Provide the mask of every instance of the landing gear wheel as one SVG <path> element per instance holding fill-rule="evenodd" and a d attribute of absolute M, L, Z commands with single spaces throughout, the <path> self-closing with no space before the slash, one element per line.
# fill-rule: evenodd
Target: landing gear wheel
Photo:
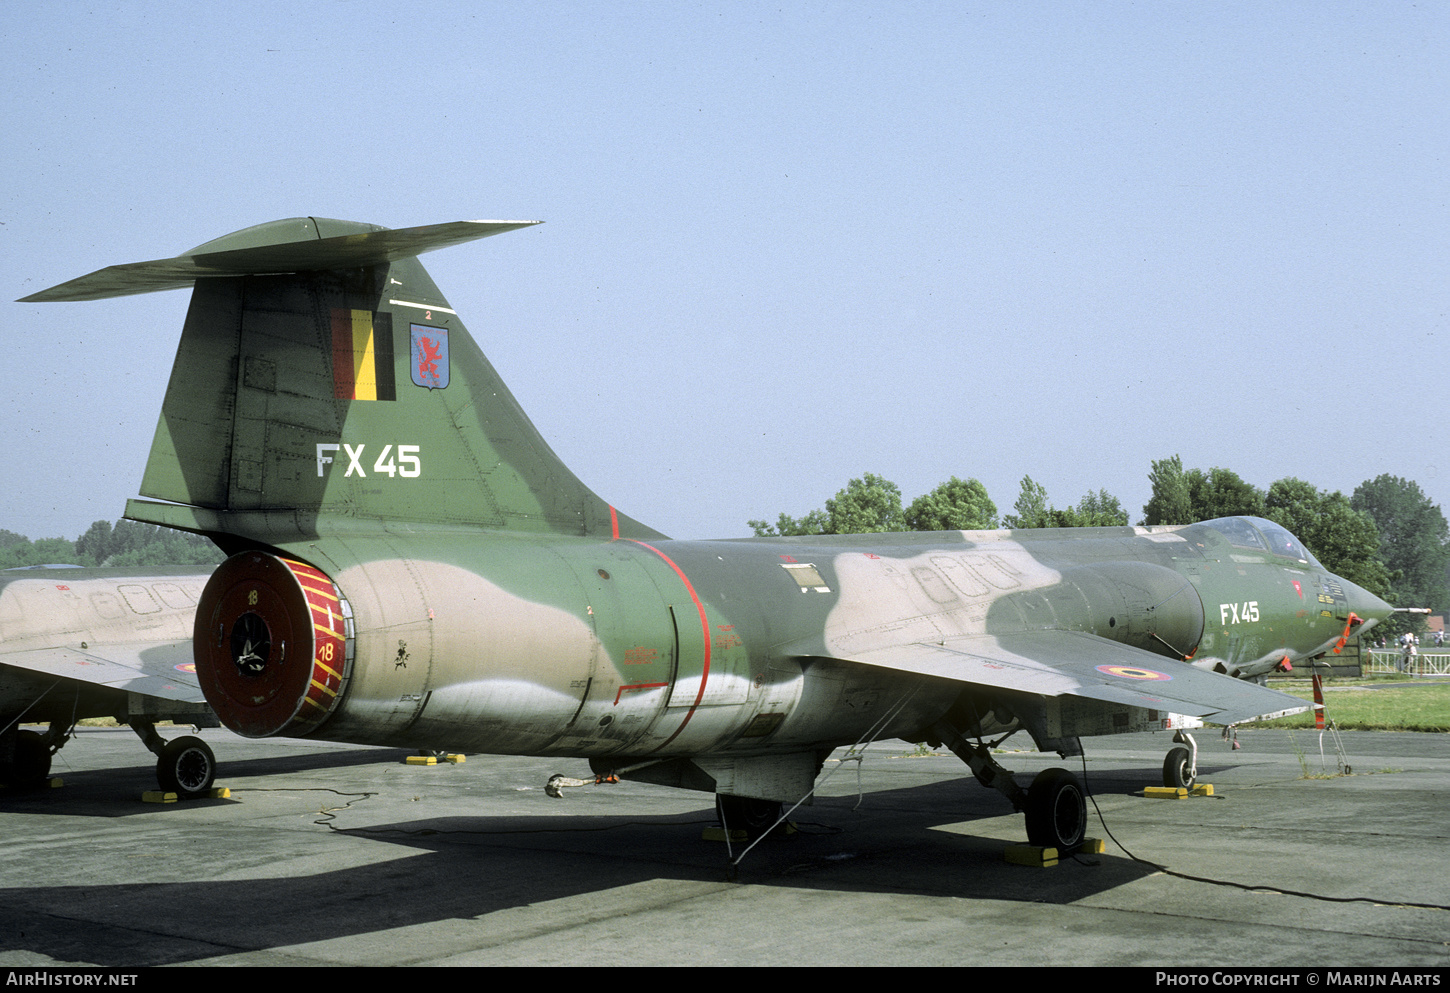
<path fill-rule="evenodd" d="M 1083 790 L 1076 776 L 1066 769 L 1056 768 L 1043 771 L 1036 776 L 1028 792 L 1025 813 L 1028 838 L 1031 845 L 1046 848 L 1055 848 L 1065 854 L 1079 847 L 1083 841 L 1086 822 L 1086 810 Z"/>
<path fill-rule="evenodd" d="M 767 833 L 781 816 L 782 806 L 780 802 L 721 794 L 716 794 L 716 807 L 723 826 L 728 830 L 744 830 L 751 842 Z"/>
<path fill-rule="evenodd" d="M 9 768 L 4 771 L 10 785 L 21 788 L 30 788 L 43 783 L 48 777 L 51 765 L 52 755 L 41 734 L 30 730 L 21 730 L 16 733 L 14 744 L 13 760 Z"/>
<path fill-rule="evenodd" d="M 217 769 L 214 753 L 204 741 L 194 736 L 185 736 L 168 742 L 162 750 L 158 758 L 156 774 L 158 782 L 164 791 L 176 793 L 180 796 L 191 797 L 207 793 L 212 787 Z"/>
<path fill-rule="evenodd" d="M 1192 789 L 1196 781 L 1196 777 L 1191 769 L 1191 756 L 1188 749 L 1180 746 L 1170 749 L 1165 758 L 1163 766 L 1163 786 L 1171 788 Z"/>

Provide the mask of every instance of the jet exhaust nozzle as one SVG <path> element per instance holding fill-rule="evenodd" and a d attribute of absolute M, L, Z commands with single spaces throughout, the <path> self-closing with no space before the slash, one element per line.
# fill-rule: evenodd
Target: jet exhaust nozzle
<path fill-rule="evenodd" d="M 307 735 L 327 718 L 337 703 L 349 673 L 352 626 L 350 607 L 327 575 L 308 564 L 259 551 L 248 551 L 231 557 L 215 571 L 204 590 L 196 614 L 193 648 L 198 680 L 209 704 L 226 727 L 246 737 Z"/>

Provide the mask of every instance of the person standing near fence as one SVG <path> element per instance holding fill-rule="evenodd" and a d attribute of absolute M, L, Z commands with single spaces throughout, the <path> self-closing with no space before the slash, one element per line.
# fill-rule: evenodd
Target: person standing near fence
<path fill-rule="evenodd" d="M 1402 648 L 1398 668 L 1401 672 L 1411 673 L 1412 661 L 1416 654 L 1416 638 L 1412 633 L 1406 632 L 1401 638 Z"/>

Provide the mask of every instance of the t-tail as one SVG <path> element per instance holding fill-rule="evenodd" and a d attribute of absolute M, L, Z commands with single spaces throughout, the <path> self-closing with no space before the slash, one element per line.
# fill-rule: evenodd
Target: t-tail
<path fill-rule="evenodd" d="M 280 545 L 323 534 L 406 524 L 611 537 L 663 537 L 618 512 L 581 483 L 543 440 L 416 257 L 424 252 L 529 226 L 532 221 L 467 221 L 394 230 L 360 223 L 309 217 L 275 221 L 229 234 L 171 259 L 109 267 L 25 298 L 23 302 L 97 299 L 195 285 L 140 492 L 151 500 L 129 501 L 126 517 L 211 535 L 228 552 L 256 544 Z"/>

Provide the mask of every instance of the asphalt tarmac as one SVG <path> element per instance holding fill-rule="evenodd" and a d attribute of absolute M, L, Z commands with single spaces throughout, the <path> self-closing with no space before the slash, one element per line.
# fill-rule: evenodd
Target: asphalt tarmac
<path fill-rule="evenodd" d="M 298 741 L 247 741 L 222 731 L 201 732 L 217 752 L 229 798 L 160 805 L 139 799 L 156 785 L 149 756 L 129 730 L 85 729 L 55 759 L 63 787 L 0 797 L 0 966 L 751 965 L 1098 965 L 1202 970 L 1246 967 L 1434 967 L 1450 964 L 1450 735 L 1344 732 L 1352 776 L 1304 777 L 1338 770 L 1328 736 L 1322 765 L 1315 732 L 1242 731 L 1236 752 L 1211 728 L 1199 733 L 1200 769 L 1216 796 L 1173 801 L 1144 798 L 1142 788 L 1159 783 L 1168 734 L 1087 739 L 1086 777 L 1107 832 L 1089 804 L 1090 835 L 1107 838 L 1106 852 L 1042 868 L 1009 864 L 1003 849 L 1025 841 L 1022 819 L 950 754 L 917 756 L 905 742 L 873 744 L 859 760 L 829 761 L 815 804 L 795 811 L 796 836 L 763 842 L 733 866 L 725 844 L 701 837 L 715 820 L 711 796 L 634 783 L 574 788 L 551 800 L 542 788 L 551 773 L 587 776 L 585 762 L 471 755 L 461 765 L 408 766 L 404 752 Z M 1010 749 L 998 757 L 1025 785 L 1039 769 L 1081 762 Z"/>

